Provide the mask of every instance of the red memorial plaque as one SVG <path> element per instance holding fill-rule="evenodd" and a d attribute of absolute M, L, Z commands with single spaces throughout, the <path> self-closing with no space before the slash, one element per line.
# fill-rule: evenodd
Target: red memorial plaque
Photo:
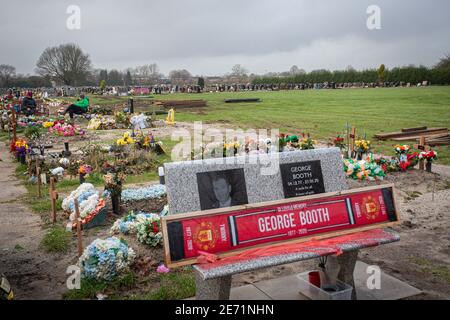
<path fill-rule="evenodd" d="M 255 246 L 267 245 L 279 242 L 296 241 L 305 241 L 314 237 L 330 234 L 330 236 L 385 226 L 399 221 L 395 206 L 393 194 L 393 186 L 358 189 L 337 193 L 324 194 L 265 203 L 165 217 L 163 221 L 163 225 L 166 254 L 166 262 L 170 265 L 179 265 L 195 263 L 195 259 L 203 252 L 219 255 Z"/>

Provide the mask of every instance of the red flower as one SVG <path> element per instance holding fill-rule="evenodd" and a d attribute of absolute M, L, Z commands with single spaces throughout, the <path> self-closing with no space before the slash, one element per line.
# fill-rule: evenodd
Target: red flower
<path fill-rule="evenodd" d="M 409 166 L 410 165 L 410 161 L 405 161 L 407 162 L 401 162 L 399 165 L 399 166 L 402 171 L 406 171 L 406 170 Z"/>
<path fill-rule="evenodd" d="M 412 159 L 416 158 L 420 155 L 416 152 L 415 152 L 411 154 L 409 154 L 407 155 L 407 159 L 408 161 Z"/>
<path fill-rule="evenodd" d="M 154 220 L 152 224 L 153 229 L 153 233 L 158 233 L 159 231 L 158 222 L 157 224 Z"/>

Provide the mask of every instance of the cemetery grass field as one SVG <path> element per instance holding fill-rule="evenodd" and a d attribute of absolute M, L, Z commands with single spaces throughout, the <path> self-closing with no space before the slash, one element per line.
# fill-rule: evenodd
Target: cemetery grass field
<path fill-rule="evenodd" d="M 320 90 L 263 92 L 215 93 L 155 95 L 154 99 L 171 100 L 203 99 L 208 101 L 208 107 L 201 109 L 176 112 L 175 121 L 202 121 L 208 123 L 219 123 L 243 129 L 254 128 L 279 128 L 281 132 L 295 134 L 310 133 L 313 138 L 325 143 L 338 132 L 343 133 L 348 120 L 349 125 L 357 127 L 357 135 L 362 138 L 366 133 L 367 139 L 371 140 L 374 152 L 393 156 L 392 146 L 398 143 L 394 141 L 377 141 L 372 137 L 379 132 L 394 132 L 406 127 L 426 126 L 431 127 L 450 127 L 450 86 L 445 87 L 365 89 Z M 438 152 L 438 163 L 450 165 L 450 146 L 435 147 Z M 227 104 L 223 99 L 232 98 L 254 98 L 260 98 L 263 102 L 253 103 Z M 92 103 L 105 104 L 111 104 L 110 99 L 98 98 L 92 96 Z M 126 100 L 126 98 L 113 98 L 115 103 Z M 412 145 L 415 141 L 404 142 Z M 144 101 L 148 98 L 135 98 Z"/>

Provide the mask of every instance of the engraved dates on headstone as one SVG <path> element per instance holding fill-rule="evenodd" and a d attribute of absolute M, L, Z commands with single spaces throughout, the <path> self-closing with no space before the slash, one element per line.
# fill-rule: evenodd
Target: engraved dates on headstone
<path fill-rule="evenodd" d="M 315 194 L 324 193 L 325 190 L 320 160 L 313 161 L 310 161 L 294 163 L 288 163 L 280 165 L 282 179 L 285 198 L 297 197 Z"/>

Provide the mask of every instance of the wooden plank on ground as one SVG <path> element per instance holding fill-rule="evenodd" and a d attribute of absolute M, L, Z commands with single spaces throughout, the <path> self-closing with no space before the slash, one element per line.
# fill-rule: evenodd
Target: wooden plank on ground
<path fill-rule="evenodd" d="M 166 264 L 170 267 L 177 267 L 196 263 L 200 252 L 204 252 L 222 257 L 231 256 L 252 248 L 268 247 L 281 243 L 298 243 L 316 239 L 323 239 L 373 229 L 388 227 L 399 223 L 400 219 L 394 193 L 394 186 L 391 184 L 309 196 L 276 201 L 174 215 L 162 217 L 162 229 L 164 240 L 165 256 Z"/>
<path fill-rule="evenodd" d="M 449 133 L 448 128 L 444 128 L 443 127 L 439 128 L 432 128 L 425 130 L 420 130 L 413 132 L 400 132 L 384 133 L 375 135 L 376 138 L 381 140 L 385 140 L 397 138 L 410 138 L 414 139 L 417 137 L 429 135 L 434 134 Z"/>
<path fill-rule="evenodd" d="M 395 138 L 391 140 L 395 141 L 399 141 L 420 140 L 421 137 L 425 137 L 428 141 L 430 139 L 434 139 L 448 136 L 450 134 L 448 133 L 441 133 L 439 134 L 434 134 L 419 136 L 411 137 Z"/>
<path fill-rule="evenodd" d="M 407 128 L 403 128 L 402 127 L 401 132 L 413 132 L 421 130 L 425 130 L 429 129 L 425 126 L 421 126 L 423 127 Z"/>

